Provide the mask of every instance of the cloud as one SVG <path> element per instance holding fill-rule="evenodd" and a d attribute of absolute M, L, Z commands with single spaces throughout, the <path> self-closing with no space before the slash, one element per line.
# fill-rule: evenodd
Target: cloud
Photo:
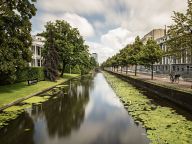
<path fill-rule="evenodd" d="M 39 22 L 39 26 L 38 24 L 40 30 L 42 31 L 44 26 L 48 21 L 63 20 L 67 21 L 72 27 L 77 28 L 80 32 L 80 34 L 86 38 L 91 37 L 93 36 L 95 32 L 94 33 L 94 29 L 91 23 L 89 23 L 89 21 L 85 18 L 74 13 L 68 13 L 60 14 L 56 15 L 47 13 L 48 14 L 44 14 L 38 17 L 40 18 L 36 19 L 36 23 Z"/>
<path fill-rule="evenodd" d="M 86 18 L 85 20 L 85 18 L 73 13 L 65 13 L 63 17 L 63 19 L 70 23 L 71 26 L 79 29 L 80 33 L 85 37 L 90 37 L 94 35 L 94 30 L 92 26 L 88 21 Z"/>
<path fill-rule="evenodd" d="M 101 41 L 103 44 L 112 48 L 121 48 L 128 44 L 129 43 L 131 43 L 134 39 L 135 35 L 134 37 L 131 32 L 124 28 L 121 27 L 108 31 L 108 33 L 101 36 Z"/>
<path fill-rule="evenodd" d="M 127 43 L 131 42 L 134 36 L 138 35 L 141 37 L 143 36 L 151 30 L 155 28 L 164 28 L 164 25 L 170 25 L 172 22 L 171 16 L 173 15 L 173 11 L 178 11 L 185 12 L 187 5 L 187 0 L 182 1 L 180 0 L 133 0 L 88 0 L 90 1 L 82 0 L 39 0 L 36 5 L 38 10 L 37 15 L 33 20 L 33 31 L 41 31 L 43 26 L 46 21 L 58 19 L 65 19 L 72 25 L 80 30 L 80 32 L 88 43 L 91 43 L 91 47 L 94 47 L 94 51 L 98 51 L 99 55 L 99 60 L 100 62 L 106 59 L 106 57 L 110 56 L 116 52 L 121 48 Z"/>
<path fill-rule="evenodd" d="M 100 11 L 102 9 L 104 9 L 104 5 L 102 4 L 102 0 L 77 0 L 79 1 L 75 0 L 41 0 L 37 3 L 39 4 L 39 8 L 43 9 L 42 10 L 55 13 L 55 12 L 59 13 L 58 12 L 62 13 L 64 12 L 68 12 L 84 14 L 96 13 Z"/>
<path fill-rule="evenodd" d="M 101 38 L 99 43 L 93 42 L 87 42 L 87 43 L 90 47 L 90 52 L 93 53 L 93 52 L 98 53 L 99 61 L 101 63 L 107 59 L 109 57 L 113 55 L 128 44 L 133 42 L 136 35 L 133 33 L 124 28 L 120 27 L 118 27 L 118 28 L 110 30 L 105 34 L 101 36 Z"/>

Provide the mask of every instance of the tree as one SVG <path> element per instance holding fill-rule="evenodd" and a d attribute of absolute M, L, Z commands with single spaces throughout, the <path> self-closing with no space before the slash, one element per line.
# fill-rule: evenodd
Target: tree
<path fill-rule="evenodd" d="M 79 29 L 73 28 L 65 21 L 61 20 L 57 20 L 55 23 L 55 27 L 58 34 L 58 36 L 56 40 L 58 43 L 59 60 L 60 62 L 61 68 L 61 74 L 60 76 L 62 77 L 65 70 L 66 65 L 74 66 L 78 64 L 80 67 L 87 68 L 90 66 L 89 59 L 88 46 L 84 44 L 84 42 L 83 38 L 80 34 L 78 30 Z"/>
<path fill-rule="evenodd" d="M 32 43 L 32 39 L 30 34 L 31 30 L 31 24 L 30 20 L 36 13 L 36 9 L 34 5 L 35 0 L 1 0 L 0 3 L 0 36 L 1 34 L 0 41 L 0 83 L 2 84 L 7 82 L 13 82 L 16 78 L 15 72 L 19 69 L 26 67 L 31 60 L 32 53 L 31 52 L 29 48 L 30 48 Z"/>
<path fill-rule="evenodd" d="M 140 59 L 144 65 L 149 66 L 151 66 L 151 78 L 153 81 L 153 66 L 155 63 L 160 61 L 162 57 L 163 53 L 163 52 L 160 47 L 155 40 L 153 40 L 149 39 L 143 49 L 140 51 L 139 56 L 140 54 Z"/>
<path fill-rule="evenodd" d="M 188 8 L 186 13 L 174 12 L 174 16 L 172 16 L 174 23 L 173 25 L 169 26 L 168 35 L 167 48 L 168 46 L 168 53 L 177 57 L 181 57 L 181 53 L 185 52 L 184 51 L 190 56 L 192 55 L 192 0 L 188 0 Z"/>
<path fill-rule="evenodd" d="M 48 22 L 46 26 L 46 30 L 43 34 L 43 35 L 46 39 L 44 46 L 43 53 L 44 60 L 45 72 L 46 77 L 51 81 L 55 81 L 58 75 L 59 56 L 58 51 L 58 44 L 56 40 L 57 38 L 57 33 L 54 24 L 50 22 Z"/>
<path fill-rule="evenodd" d="M 97 63 L 94 57 L 91 57 L 90 60 L 90 64 L 92 68 L 96 67 L 97 65 Z"/>
<path fill-rule="evenodd" d="M 135 41 L 133 45 L 130 45 L 130 47 L 128 53 L 129 57 L 128 60 L 130 64 L 135 65 L 135 77 L 137 74 L 137 66 L 140 62 L 139 52 L 142 50 L 143 46 L 143 44 L 138 35 L 135 39 Z"/>

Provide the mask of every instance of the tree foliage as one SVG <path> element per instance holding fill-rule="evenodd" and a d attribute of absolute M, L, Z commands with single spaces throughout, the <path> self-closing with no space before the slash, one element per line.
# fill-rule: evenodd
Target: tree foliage
<path fill-rule="evenodd" d="M 59 56 L 58 51 L 58 44 L 56 40 L 58 35 L 57 34 L 56 30 L 53 23 L 49 22 L 45 27 L 46 27 L 46 31 L 43 34 L 46 39 L 44 46 L 43 52 L 44 62 L 45 70 L 45 74 L 48 79 L 52 81 L 55 81 L 58 75 Z"/>
<path fill-rule="evenodd" d="M 168 52 L 172 55 L 174 55 L 178 57 L 181 57 L 181 52 L 186 51 L 190 56 L 192 53 L 192 0 L 188 0 L 188 8 L 186 12 L 187 13 L 176 12 L 175 11 L 173 16 L 172 17 L 173 22 L 174 20 L 174 24 L 170 26 L 169 25 L 168 36 L 168 42 L 167 40 Z"/>
<path fill-rule="evenodd" d="M 163 55 L 163 51 L 162 50 L 155 40 L 149 39 L 146 44 L 142 50 L 141 52 L 140 50 L 139 56 L 140 54 L 139 58 L 140 56 L 140 61 L 142 61 L 143 65 L 147 66 L 151 66 L 151 79 L 153 79 L 153 66 L 155 63 L 160 61 Z"/>
<path fill-rule="evenodd" d="M 54 55 L 52 51 L 53 49 L 48 48 L 53 46 L 52 45 L 46 46 L 45 44 L 45 51 L 47 51 L 48 52 L 43 55 L 48 58 L 45 59 L 45 64 L 50 63 L 46 65 L 50 67 L 52 66 L 52 73 L 53 72 L 60 71 L 60 76 L 62 77 L 66 67 L 68 67 L 72 68 L 78 65 L 79 69 L 81 69 L 81 73 L 87 73 L 92 67 L 91 57 L 89 56 L 88 47 L 89 46 L 85 45 L 83 37 L 80 34 L 77 28 L 73 28 L 65 21 L 61 20 L 57 20 L 53 23 L 51 23 L 53 30 L 54 37 L 51 41 L 55 48 L 54 51 L 55 49 Z M 50 39 L 50 34 L 47 30 L 40 35 L 43 35 L 46 39 Z M 48 57 L 47 53 L 50 53 L 50 57 Z M 54 60 L 53 63 L 49 61 Z M 57 60 L 54 59 L 58 58 L 57 59 Z M 53 71 L 54 68 L 55 71 Z M 57 62 L 58 59 L 58 64 Z"/>
<path fill-rule="evenodd" d="M 105 61 L 102 65 L 102 67 L 112 67 L 113 72 L 116 69 L 114 68 L 119 66 L 123 67 L 126 66 L 126 72 L 128 71 L 127 66 L 130 65 L 135 65 L 135 74 L 136 76 L 137 69 L 137 65 L 139 64 L 145 66 L 151 66 L 152 68 L 152 79 L 153 77 L 153 64 L 156 64 L 154 63 L 159 62 L 163 55 L 163 52 L 158 44 L 153 40 L 148 40 L 145 46 L 143 44 L 139 37 L 138 36 L 135 38 L 135 42 L 133 44 L 129 44 L 118 53 Z"/>
<path fill-rule="evenodd" d="M 143 47 L 143 44 L 140 38 L 139 37 L 138 35 L 135 39 L 135 41 L 131 47 L 128 52 L 129 56 L 128 61 L 129 59 L 129 63 L 132 65 L 135 65 L 135 77 L 137 73 L 137 65 L 140 64 L 140 58 L 139 54 Z"/>
<path fill-rule="evenodd" d="M 35 0 L 1 0 L 0 3 L 0 36 L 1 34 L 0 41 L 0 79 L 1 83 L 5 83 L 6 81 L 13 82 L 16 78 L 15 73 L 17 69 L 21 69 L 27 66 L 29 64 L 27 63 L 31 61 L 31 54 L 30 49 L 29 49 L 32 43 L 32 39 L 30 34 L 31 30 L 31 24 L 30 20 L 36 13 L 36 9 L 34 5 Z"/>

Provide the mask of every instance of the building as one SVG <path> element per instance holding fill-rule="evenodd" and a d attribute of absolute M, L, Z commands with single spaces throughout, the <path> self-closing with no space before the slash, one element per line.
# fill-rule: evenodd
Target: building
<path fill-rule="evenodd" d="M 98 63 L 98 54 L 96 53 L 92 53 L 91 56 L 92 57 L 94 58 L 97 63 Z"/>
<path fill-rule="evenodd" d="M 164 29 L 154 29 L 148 33 L 141 39 L 144 44 L 146 44 L 147 40 L 150 39 L 157 40 L 157 39 L 162 37 L 166 35 L 166 30 Z"/>
<path fill-rule="evenodd" d="M 178 58 L 172 55 L 164 55 L 159 63 L 155 64 L 155 70 L 160 73 L 164 73 L 167 74 L 173 71 L 176 73 L 180 74 L 187 77 L 191 77 L 192 69 L 192 54 L 188 52 L 185 50 L 184 49 L 181 53 L 181 56 L 179 57 Z M 168 38 L 167 36 L 162 36 L 164 37 L 159 38 L 156 40 L 159 45 L 160 45 L 161 49 L 165 52 L 167 52 L 167 49 L 166 42 Z"/>
<path fill-rule="evenodd" d="M 32 62 L 28 64 L 30 65 L 28 66 L 35 67 L 40 67 L 42 66 L 42 62 L 43 58 L 42 57 L 42 49 L 44 44 L 45 38 L 44 38 L 40 36 L 32 36 L 33 39 L 32 44 L 31 50 L 33 54 L 32 57 Z"/>
<path fill-rule="evenodd" d="M 168 74 L 171 72 L 174 72 L 180 74 L 184 77 L 192 77 L 191 72 L 192 74 L 192 54 L 187 53 L 187 51 L 183 51 L 181 54 L 181 57 L 177 58 L 175 56 L 171 55 L 164 55 L 159 63 L 157 63 L 154 65 L 154 69 L 157 73 Z M 155 29 L 151 31 L 142 38 L 142 41 L 145 45 L 148 39 L 152 39 L 156 41 L 160 46 L 163 51 L 166 52 L 167 52 L 167 49 L 166 42 L 168 38 L 166 34 L 166 29 Z M 140 66 L 140 70 L 146 69 L 142 66 Z"/>

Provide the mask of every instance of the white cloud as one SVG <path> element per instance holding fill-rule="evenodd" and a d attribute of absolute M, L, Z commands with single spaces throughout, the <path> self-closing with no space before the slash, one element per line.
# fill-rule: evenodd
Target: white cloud
<path fill-rule="evenodd" d="M 124 28 L 119 27 L 119 28 L 114 29 L 109 31 L 108 33 L 101 36 L 101 40 L 102 44 L 103 44 L 112 48 L 121 48 L 128 44 L 129 42 L 130 44 L 133 40 L 135 36 L 133 36 L 131 32 Z"/>
<path fill-rule="evenodd" d="M 85 14 L 95 13 L 101 11 L 103 8 L 104 10 L 104 5 L 102 4 L 102 0 L 70 0 L 40 0 L 38 3 L 43 10 L 51 12 L 68 12 Z"/>
<path fill-rule="evenodd" d="M 100 43 L 91 42 L 87 42 L 87 43 L 90 47 L 90 52 L 92 53 L 94 52 L 98 53 L 99 61 L 101 63 L 107 59 L 109 57 L 113 55 L 128 44 L 133 42 L 136 35 L 133 33 L 124 28 L 118 27 L 120 28 L 118 28 L 108 31 L 109 32 L 101 36 L 101 39 Z"/>
<path fill-rule="evenodd" d="M 41 25 L 41 29 L 43 29 L 44 26 L 48 21 L 63 20 L 67 21 L 72 27 L 77 28 L 78 28 L 78 31 L 79 29 L 81 35 L 85 37 L 85 38 L 93 36 L 95 32 L 94 33 L 94 29 L 93 27 L 86 18 L 83 17 L 73 13 L 63 13 L 65 14 L 58 15 L 48 14 L 44 14 L 40 17 L 39 17 L 38 21 L 39 20 Z"/>
<path fill-rule="evenodd" d="M 179 11 L 184 12 L 187 7 L 187 0 L 182 1 L 180 0 L 133 0 L 87 0 L 89 1 L 83 0 L 38 0 L 37 3 L 37 7 L 39 11 L 34 23 L 35 27 L 42 27 L 48 21 L 52 21 L 56 19 L 64 19 L 68 21 L 71 25 L 78 28 L 80 32 L 85 38 L 100 39 L 100 42 L 88 42 L 91 46 L 92 51 L 99 53 L 99 61 L 101 62 L 109 56 L 111 56 L 117 52 L 125 45 L 133 40 L 133 39 L 137 34 L 141 37 L 147 33 L 151 30 L 155 28 L 164 28 L 164 25 L 169 25 L 172 23 L 171 16 L 173 15 L 173 11 Z M 38 29 L 34 29 L 33 27 L 33 31 L 41 31 Z M 117 30 L 113 28 L 118 27 Z"/>
<path fill-rule="evenodd" d="M 85 18 L 73 13 L 74 14 L 70 13 L 66 13 L 65 15 L 64 13 L 63 19 L 70 23 L 71 26 L 79 29 L 80 33 L 84 36 L 86 37 L 90 37 L 94 35 L 94 30 L 92 26 L 88 21 L 86 18 L 85 20 Z"/>

